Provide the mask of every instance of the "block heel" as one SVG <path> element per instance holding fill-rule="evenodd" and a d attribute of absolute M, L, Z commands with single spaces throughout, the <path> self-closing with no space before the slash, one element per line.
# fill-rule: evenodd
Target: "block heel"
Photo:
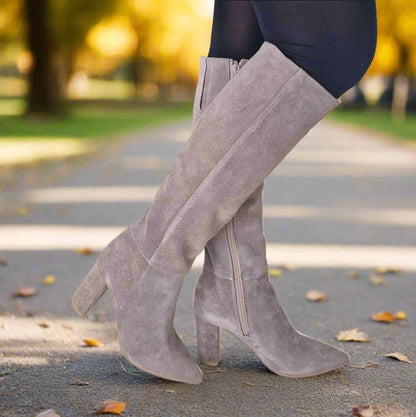
<path fill-rule="evenodd" d="M 98 301 L 107 290 L 107 285 L 104 277 L 98 268 L 97 263 L 95 263 L 88 274 L 83 281 L 76 291 L 71 300 L 72 306 L 77 313 L 81 316 L 85 315 Z"/>
<path fill-rule="evenodd" d="M 220 359 L 219 331 L 219 327 L 218 327 L 196 317 L 197 331 L 197 338 L 198 356 L 200 363 L 210 366 L 218 366 Z"/>

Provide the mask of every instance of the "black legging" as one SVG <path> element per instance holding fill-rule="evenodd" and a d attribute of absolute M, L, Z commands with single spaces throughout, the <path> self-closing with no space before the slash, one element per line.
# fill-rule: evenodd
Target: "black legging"
<path fill-rule="evenodd" d="M 377 26 L 375 0 L 215 0 L 211 43 L 208 56 L 229 58 L 237 60 L 244 58 L 249 59 L 259 48 L 265 40 L 275 45 L 290 59 L 302 68 L 333 95 L 337 97 L 355 85 L 362 77 L 368 68 L 374 56 L 377 37 Z"/>

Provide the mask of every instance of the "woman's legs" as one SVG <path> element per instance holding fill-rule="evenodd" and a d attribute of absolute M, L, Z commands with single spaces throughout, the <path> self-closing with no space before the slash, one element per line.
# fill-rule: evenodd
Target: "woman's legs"
<path fill-rule="evenodd" d="M 258 25 L 256 15 L 249 1 L 215 0 L 210 47 L 208 57 L 228 58 L 236 60 L 251 58 L 260 47 L 264 41 L 262 33 Z"/>
<path fill-rule="evenodd" d="M 337 97 L 355 85 L 365 73 L 373 58 L 376 46 L 377 32 L 375 0 L 313 0 L 296 1 L 288 0 L 251 0 L 261 30 L 265 40 L 275 45 L 291 60 L 302 68 L 332 94 Z"/>

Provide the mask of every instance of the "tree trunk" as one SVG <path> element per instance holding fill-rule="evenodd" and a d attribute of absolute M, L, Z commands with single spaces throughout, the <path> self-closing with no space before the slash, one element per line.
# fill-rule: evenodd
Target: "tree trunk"
<path fill-rule="evenodd" d="M 409 78 L 405 75 L 397 75 L 394 80 L 393 90 L 392 107 L 392 119 L 397 122 L 401 122 L 405 120 L 406 114 L 406 108 L 409 92 L 409 85 L 410 87 Z"/>
<path fill-rule="evenodd" d="M 28 76 L 29 87 L 28 90 L 26 114 L 38 114 L 55 115 L 62 112 L 63 106 L 62 94 L 58 80 L 58 76 L 53 59 L 51 37 L 50 31 L 48 25 L 48 0 L 24 0 L 27 26 L 27 39 L 28 47 L 31 52 L 33 60 L 32 68 Z"/>

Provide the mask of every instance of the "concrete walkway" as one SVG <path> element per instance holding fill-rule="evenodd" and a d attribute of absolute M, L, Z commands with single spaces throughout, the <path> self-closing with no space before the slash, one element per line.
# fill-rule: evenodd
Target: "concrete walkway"
<path fill-rule="evenodd" d="M 2 190 L 0 200 L 0 254 L 8 263 L 0 266 L 0 416 L 34 416 L 42 410 L 53 408 L 63 417 L 87 416 L 94 405 L 108 398 L 126 402 L 125 416 L 280 416 L 284 417 L 351 416 L 353 406 L 368 403 L 378 410 L 377 416 L 416 417 L 416 152 L 362 131 L 323 122 L 313 129 L 266 181 L 264 216 L 270 267 L 286 264 L 296 268 L 272 279 L 287 315 L 298 330 L 342 348 L 352 356 L 351 365 L 326 375 L 303 379 L 284 378 L 268 372 L 252 352 L 226 331 L 222 333 L 222 364 L 217 368 L 204 367 L 205 381 L 197 386 L 168 382 L 146 374 L 130 366 L 119 354 L 111 299 L 107 293 L 87 318 L 78 318 L 70 307 L 70 296 L 93 264 L 100 249 L 147 208 L 177 153 L 189 135 L 191 123 L 187 121 L 149 129 L 125 138 L 93 157 L 47 168 L 37 186 L 26 187 L 18 184 L 15 188 Z M 200 255 L 185 282 L 178 302 L 175 324 L 179 334 L 196 358 L 195 327 L 192 304 L 192 294 L 203 259 Z M 367 333 L 370 343 L 338 342 L 335 338 L 339 331 L 356 327 Z M 372 314 L 384 310 L 405 310 L 409 318 L 388 324 L 372 322 Z M 384 285 L 370 284 L 369 275 L 379 266 L 402 269 L 402 274 L 386 274 Z M 39 291 L 31 298 L 10 298 L 11 294 L 23 285 L 36 287 Z M 311 288 L 327 292 L 328 299 L 320 303 L 309 302 L 304 297 Z M 414 361 L 412 365 L 382 356 L 390 352 L 400 352 Z M 103 345 L 95 348 L 82 347 L 84 338 L 98 339 Z M 42 279 L 52 273 L 57 281 L 49 286 L 42 285 Z M 73 249 L 93 248 L 92 255 L 81 255 Z M 359 277 L 348 276 L 351 270 L 357 271 Z"/>

